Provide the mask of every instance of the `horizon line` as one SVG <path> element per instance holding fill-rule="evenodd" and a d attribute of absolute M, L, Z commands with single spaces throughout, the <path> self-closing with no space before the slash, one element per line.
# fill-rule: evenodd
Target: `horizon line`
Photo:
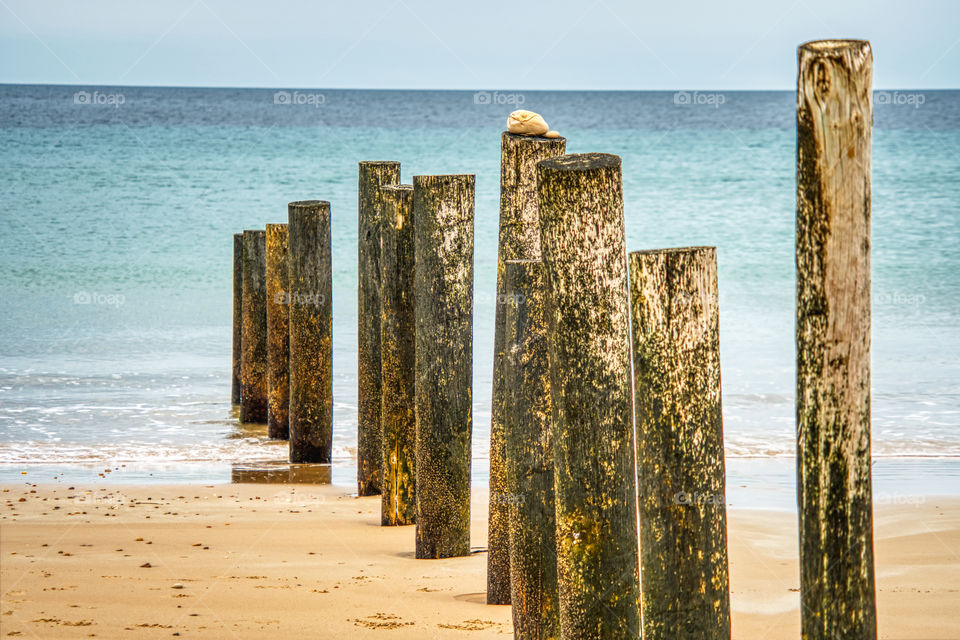
<path fill-rule="evenodd" d="M 0 81 L 0 87 L 95 87 L 159 89 L 205 89 L 248 90 L 371 91 L 431 91 L 504 93 L 533 92 L 571 93 L 578 92 L 676 92 L 680 91 L 699 92 L 795 92 L 795 88 L 755 88 L 747 89 L 695 88 L 685 87 L 679 88 L 633 89 L 624 88 L 598 89 L 567 88 L 561 89 L 516 89 L 463 88 L 397 87 L 330 87 L 211 85 L 190 84 L 182 85 L 148 84 L 75 83 L 15 82 Z M 874 87 L 871 91 L 958 91 L 960 87 L 927 88 L 913 87 Z"/>

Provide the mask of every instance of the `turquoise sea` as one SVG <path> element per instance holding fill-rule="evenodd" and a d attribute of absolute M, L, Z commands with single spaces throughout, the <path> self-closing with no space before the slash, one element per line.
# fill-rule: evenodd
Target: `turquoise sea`
<path fill-rule="evenodd" d="M 475 235 L 474 478 L 486 482 L 498 203 L 499 139 L 507 114 L 518 106 L 538 111 L 568 139 L 568 152 L 602 151 L 622 155 L 628 250 L 689 245 L 717 245 L 720 274 L 721 346 L 725 435 L 730 485 L 792 496 L 795 152 L 794 95 L 790 92 L 486 92 L 211 89 L 0 85 L 0 434 L 0 480 L 90 478 L 100 481 L 227 482 L 239 469 L 284 459 L 286 444 L 267 442 L 263 430 L 238 426 L 230 406 L 232 232 L 285 220 L 288 201 L 314 198 L 331 200 L 334 268 L 335 483 L 352 485 L 356 434 L 357 163 L 362 160 L 401 160 L 404 183 L 421 173 L 476 173 Z M 873 152 L 873 425 L 876 485 L 887 494 L 960 491 L 960 91 L 885 91 L 875 93 Z"/>

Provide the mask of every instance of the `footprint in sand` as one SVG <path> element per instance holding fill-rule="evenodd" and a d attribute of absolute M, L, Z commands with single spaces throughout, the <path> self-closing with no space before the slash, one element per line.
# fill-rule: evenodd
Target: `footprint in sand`
<path fill-rule="evenodd" d="M 413 625 L 413 622 L 405 622 L 398 616 L 392 614 L 382 613 L 377 613 L 363 618 L 350 620 L 357 626 L 364 627 L 370 629 L 395 629 Z"/>
<path fill-rule="evenodd" d="M 438 627 L 445 629 L 465 631 L 483 631 L 498 626 L 498 622 L 476 619 L 466 620 L 461 623 L 438 623 Z"/>

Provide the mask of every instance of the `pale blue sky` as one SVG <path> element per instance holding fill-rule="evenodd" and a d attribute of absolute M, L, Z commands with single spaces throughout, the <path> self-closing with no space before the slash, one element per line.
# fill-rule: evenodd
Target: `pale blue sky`
<path fill-rule="evenodd" d="M 487 89 L 790 89 L 795 86 L 795 47 L 803 41 L 831 37 L 863 37 L 873 42 L 876 88 L 960 88 L 960 3 L 956 0 L 738 0 L 731 2 L 604 0 L 542 3 L 490 0 L 467 3 L 448 0 L 293 1 L 205 0 L 138 1 L 134 0 L 0 0 L 0 82 L 129 85 Z"/>

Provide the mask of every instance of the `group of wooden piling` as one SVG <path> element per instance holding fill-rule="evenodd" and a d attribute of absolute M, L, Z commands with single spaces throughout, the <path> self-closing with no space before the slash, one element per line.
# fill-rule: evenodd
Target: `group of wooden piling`
<path fill-rule="evenodd" d="M 359 166 L 358 267 L 358 494 L 381 495 L 383 525 L 417 524 L 416 555 L 421 558 L 441 558 L 470 554 L 470 479 L 472 412 L 474 175 L 415 175 L 412 186 L 400 184 L 399 162 L 361 162 Z M 305 201 L 288 204 L 288 224 L 272 224 L 234 236 L 234 372 L 232 398 L 240 405 L 240 422 L 266 423 L 269 438 L 289 439 L 291 463 L 331 463 L 332 440 L 331 243 L 329 202 Z"/>
<path fill-rule="evenodd" d="M 470 554 L 470 479 L 472 412 L 473 257 L 475 176 L 471 175 L 414 175 L 412 185 L 400 184 L 399 162 L 361 162 L 359 168 L 358 291 L 358 495 L 381 495 L 381 521 L 384 526 L 416 524 L 416 558 L 444 558 Z"/>
<path fill-rule="evenodd" d="M 730 638 L 730 600 L 720 376 L 717 254 L 712 246 L 626 252 L 620 157 L 599 153 L 565 155 L 565 139 L 502 135 L 500 216 L 491 426 L 487 602 L 511 604 L 516 638 Z M 800 46 L 797 100 L 797 454 L 803 638 L 876 638 L 870 475 L 869 318 L 871 51 L 866 41 L 821 41 Z M 416 524 L 416 557 L 439 558 L 470 554 L 474 175 L 415 176 L 412 185 L 401 185 L 399 162 L 363 162 L 359 166 L 358 493 L 382 496 L 382 525 Z M 242 421 L 268 421 L 270 437 L 290 437 L 291 461 L 329 462 L 331 437 L 330 256 L 329 203 L 313 201 L 290 204 L 289 223 L 234 236 L 234 391 Z"/>
<path fill-rule="evenodd" d="M 330 463 L 332 448 L 332 365 L 330 204 L 323 201 L 301 201 L 288 204 L 288 224 L 267 224 L 265 230 L 248 230 L 234 236 L 234 344 L 232 398 L 240 407 L 240 421 L 244 423 L 267 423 L 268 437 L 288 441 L 290 462 Z"/>
<path fill-rule="evenodd" d="M 620 159 L 608 154 L 564 155 L 565 142 L 504 134 L 502 139 L 501 202 L 491 436 L 488 603 L 512 603 L 516 638 L 731 638 L 719 345 L 718 273 L 715 247 L 699 247 L 625 252 Z M 797 179 L 797 461 L 800 532 L 802 631 L 804 638 L 876 638 L 872 540 L 869 388 L 871 51 L 863 41 L 811 42 L 799 48 Z"/>

